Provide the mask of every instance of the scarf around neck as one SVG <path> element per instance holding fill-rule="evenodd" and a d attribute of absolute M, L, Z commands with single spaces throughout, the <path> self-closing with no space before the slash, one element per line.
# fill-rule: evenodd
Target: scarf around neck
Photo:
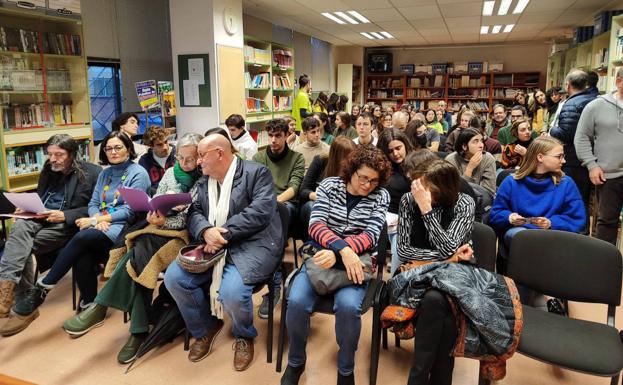
<path fill-rule="evenodd" d="M 192 187 L 201 175 L 197 168 L 191 172 L 187 172 L 182 169 L 178 162 L 176 162 L 173 169 L 175 180 L 181 185 L 183 193 L 189 192 Z"/>
<path fill-rule="evenodd" d="M 270 147 L 267 147 L 266 152 L 269 159 L 274 163 L 276 163 L 285 158 L 289 152 L 289 149 L 287 145 L 286 145 L 283 151 L 279 154 L 275 154 L 271 151 Z"/>

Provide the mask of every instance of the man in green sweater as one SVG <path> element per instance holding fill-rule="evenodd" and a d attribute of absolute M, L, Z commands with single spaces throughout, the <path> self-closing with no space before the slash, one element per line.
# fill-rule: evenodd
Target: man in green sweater
<path fill-rule="evenodd" d="M 296 198 L 305 173 L 305 161 L 303 155 L 295 151 L 289 149 L 286 143 L 288 132 L 288 125 L 284 119 L 273 119 L 266 124 L 265 129 L 268 135 L 270 144 L 266 149 L 261 151 L 254 155 L 252 160 L 268 167 L 271 172 L 278 203 L 283 204 L 287 207 L 290 219 L 296 218 L 297 212 L 297 205 Z M 268 296 L 264 295 L 258 314 L 260 318 L 268 319 Z M 279 272 L 275 274 L 274 282 L 275 288 L 275 299 L 274 304 L 276 305 L 280 298 L 280 287 L 282 278 Z"/>

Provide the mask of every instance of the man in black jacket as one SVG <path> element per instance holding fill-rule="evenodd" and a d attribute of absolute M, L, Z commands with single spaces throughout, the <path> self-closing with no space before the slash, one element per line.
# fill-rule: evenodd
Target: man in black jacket
<path fill-rule="evenodd" d="M 33 280 L 30 262 L 31 253 L 42 254 L 52 252 L 61 248 L 78 230 L 74 222 L 79 218 L 87 216 L 87 206 L 91 198 L 101 167 L 78 160 L 78 143 L 68 134 L 56 134 L 49 138 L 45 146 L 48 158 L 43 168 L 38 182 L 37 191 L 47 210 L 40 219 L 18 219 L 13 226 L 5 246 L 4 254 L 0 260 L 0 321 L 0 334 L 5 335 L 14 334 L 12 328 L 7 329 L 9 312 L 16 295 L 21 295 L 32 286 Z M 20 320 L 19 324 L 25 327 L 37 316 L 35 315 L 29 320 Z"/>

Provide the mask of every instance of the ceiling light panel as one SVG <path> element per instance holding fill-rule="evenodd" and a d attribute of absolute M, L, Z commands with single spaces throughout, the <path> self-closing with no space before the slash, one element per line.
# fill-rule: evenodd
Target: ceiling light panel
<path fill-rule="evenodd" d="M 493 10 L 495 5 L 495 1 L 484 1 L 483 6 L 483 10 L 482 12 L 483 16 L 492 16 L 493 14 Z"/>
<path fill-rule="evenodd" d="M 346 22 L 342 20 L 330 13 L 326 12 L 325 11 L 322 15 L 339 24 L 346 24 Z"/>
<path fill-rule="evenodd" d="M 394 38 L 394 36 L 389 33 L 385 31 L 381 31 L 380 33 L 387 38 Z"/>
<path fill-rule="evenodd" d="M 338 16 L 346 21 L 351 24 L 359 24 L 359 22 L 351 17 L 345 13 L 340 11 L 341 12 L 334 12 L 334 15 Z"/>
<path fill-rule="evenodd" d="M 375 38 L 380 39 L 385 39 L 383 38 L 385 37 L 380 34 L 376 32 L 371 32 L 369 33 L 375 37 Z"/>
<path fill-rule="evenodd" d="M 356 11 L 352 10 L 354 11 L 349 11 L 347 12 L 362 23 L 370 23 L 370 21 L 362 15 Z"/>
<path fill-rule="evenodd" d="M 491 33 L 494 34 L 495 34 L 499 33 L 502 27 L 501 25 L 497 25 L 493 26 Z"/>
<path fill-rule="evenodd" d="M 518 0 L 517 4 L 513 12 L 513 14 L 519 14 L 523 12 L 527 6 L 529 2 L 529 0 Z"/>
<path fill-rule="evenodd" d="M 481 26 L 480 33 L 481 34 L 488 34 L 489 32 L 489 26 Z"/>
<path fill-rule="evenodd" d="M 510 25 L 506 25 L 503 31 L 504 33 L 508 33 L 511 32 L 515 25 L 516 24 L 508 24 Z"/>
<path fill-rule="evenodd" d="M 374 37 L 369 34 L 370 33 L 364 32 L 359 33 L 369 39 L 374 39 Z"/>
<path fill-rule="evenodd" d="M 509 10 L 512 3 L 512 0 L 501 0 L 500 6 L 499 6 L 497 14 L 498 15 L 502 16 L 507 14 Z"/>

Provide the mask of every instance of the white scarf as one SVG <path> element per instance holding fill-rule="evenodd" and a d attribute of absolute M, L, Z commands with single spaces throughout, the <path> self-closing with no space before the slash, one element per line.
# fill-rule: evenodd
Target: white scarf
<path fill-rule="evenodd" d="M 219 195 L 218 182 L 215 178 L 209 177 L 208 184 L 209 215 L 208 221 L 216 227 L 222 227 L 228 218 L 230 197 L 232 188 L 232 184 L 237 164 L 237 157 L 234 156 L 233 160 L 227 172 L 220 189 L 220 197 Z M 225 251 L 225 255 L 219 260 L 213 268 L 212 277 L 212 282 L 210 286 L 210 295 L 211 311 L 213 315 L 220 319 L 224 319 L 224 314 L 222 304 L 218 300 L 218 294 L 226 261 L 227 251 Z"/>

